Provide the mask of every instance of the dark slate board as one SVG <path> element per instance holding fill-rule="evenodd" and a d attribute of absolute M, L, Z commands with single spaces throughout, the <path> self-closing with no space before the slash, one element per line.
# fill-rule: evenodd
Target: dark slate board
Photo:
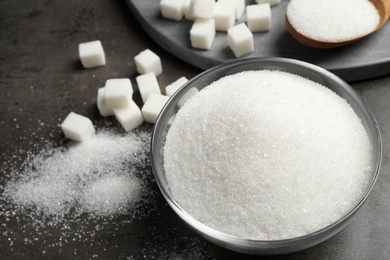
<path fill-rule="evenodd" d="M 386 23 L 379 31 L 360 41 L 347 46 L 331 49 L 317 49 L 305 46 L 296 41 L 288 32 L 285 23 L 285 14 L 288 1 L 283 1 L 272 8 L 272 29 L 268 32 L 260 32 L 254 33 L 254 41 L 255 49 L 253 53 L 244 57 L 283 57 L 301 60 L 320 66 L 334 73 L 347 81 L 353 81 L 369 79 L 390 74 L 390 23 Z M 169 52 L 188 63 L 201 69 L 206 70 L 214 66 L 236 58 L 227 44 L 227 32 L 218 32 L 210 50 L 201 50 L 192 48 L 189 36 L 189 31 L 193 22 L 184 19 L 178 22 L 163 18 L 160 11 L 159 0 L 125 0 L 131 11 L 140 24 L 153 40 Z M 237 23 L 246 21 L 245 12 Z M 255 0 L 246 0 L 246 4 L 254 4 Z"/>

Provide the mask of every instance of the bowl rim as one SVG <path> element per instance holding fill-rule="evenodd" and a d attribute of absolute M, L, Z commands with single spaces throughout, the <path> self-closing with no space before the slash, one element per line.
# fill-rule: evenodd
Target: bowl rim
<path fill-rule="evenodd" d="M 345 227 L 365 202 L 369 196 L 378 178 L 381 166 L 382 154 L 382 140 L 378 124 L 373 114 L 368 108 L 363 100 L 351 86 L 334 74 L 322 68 L 312 64 L 298 60 L 288 58 L 272 57 L 257 57 L 253 58 L 243 58 L 227 62 L 214 67 L 199 74 L 191 79 L 172 95 L 161 111 L 157 119 L 152 132 L 150 148 L 152 170 L 159 188 L 167 202 L 177 215 L 188 225 L 196 231 L 202 236 L 211 241 L 224 247 L 238 252 L 254 254 L 270 254 L 289 253 L 299 251 L 310 247 L 320 243 L 331 237 Z M 335 82 L 346 93 L 355 101 L 368 121 L 370 129 L 365 126 L 366 131 L 369 136 L 372 147 L 372 176 L 362 196 L 353 208 L 341 218 L 329 225 L 316 231 L 301 236 L 278 240 L 258 240 L 239 237 L 227 234 L 209 227 L 194 218 L 183 209 L 175 199 L 169 190 L 169 186 L 165 176 L 165 172 L 161 172 L 157 165 L 163 164 L 158 157 L 158 149 L 160 144 L 162 131 L 162 125 L 167 125 L 167 111 L 177 104 L 178 100 L 182 97 L 184 93 L 205 76 L 220 71 L 225 71 L 249 64 L 257 64 L 268 67 L 259 69 L 279 70 L 294 73 L 287 70 L 289 67 L 300 68 L 320 76 L 325 79 Z M 308 246 L 301 247 L 297 250 L 293 249 L 304 241 Z M 328 234 L 321 239 L 315 239 L 318 235 L 324 233 Z M 237 73 L 241 71 L 246 70 L 238 70 Z"/>

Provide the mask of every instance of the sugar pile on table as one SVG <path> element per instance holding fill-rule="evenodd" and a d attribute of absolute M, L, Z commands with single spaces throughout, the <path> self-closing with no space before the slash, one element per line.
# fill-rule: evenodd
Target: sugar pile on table
<path fill-rule="evenodd" d="M 352 39 L 366 34 L 375 29 L 379 23 L 380 18 L 378 11 L 370 1 L 366 0 L 306 0 L 294 0 L 290 2 L 287 12 L 288 19 L 295 29 L 302 34 L 314 39 L 334 42 Z"/>
<path fill-rule="evenodd" d="M 29 159 L 22 171 L 14 171 L 11 175 L 11 180 L 4 186 L 3 198 L 15 204 L 18 210 L 34 211 L 45 216 L 54 216 L 59 222 L 69 213 L 75 214 L 92 213 L 96 216 L 103 216 L 124 213 L 141 198 L 141 191 L 144 185 L 143 180 L 135 172 L 146 159 L 147 143 L 148 137 L 143 134 L 128 133 L 124 135 L 107 131 L 101 131 L 87 141 L 80 143 L 71 143 L 69 147 L 53 148 L 47 149 Z"/>
<path fill-rule="evenodd" d="M 166 137 L 166 143 L 164 149 L 164 167 L 168 183 L 174 197 L 183 209 L 199 221 L 217 230 L 231 235 L 250 239 L 273 240 L 296 237 L 316 231 L 336 221 L 353 208 L 362 196 L 370 177 L 370 145 L 367 134 L 360 120 L 347 102 L 326 87 L 299 76 L 284 72 L 263 70 L 243 72 L 220 79 L 205 88 L 186 102 L 176 115 Z"/>

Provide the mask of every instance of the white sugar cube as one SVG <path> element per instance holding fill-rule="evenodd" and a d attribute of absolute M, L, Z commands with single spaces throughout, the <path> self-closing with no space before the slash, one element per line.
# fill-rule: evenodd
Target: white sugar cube
<path fill-rule="evenodd" d="M 235 55 L 236 57 L 240 57 L 244 55 L 248 54 L 254 51 L 253 35 L 252 33 L 246 25 L 245 23 L 240 23 L 228 29 L 228 43 L 231 49 Z"/>
<path fill-rule="evenodd" d="M 164 95 L 159 94 L 151 93 L 149 97 L 143 106 L 141 111 L 145 120 L 146 121 L 150 123 L 155 123 L 159 114 L 166 103 L 168 101 L 169 97 Z"/>
<path fill-rule="evenodd" d="M 214 15 L 215 0 L 191 0 L 189 8 L 189 12 L 190 16 L 198 18 L 201 18 L 212 19 Z"/>
<path fill-rule="evenodd" d="M 154 73 L 150 72 L 145 74 L 137 76 L 136 79 L 143 103 L 145 103 L 151 93 L 161 94 L 161 91 L 156 77 Z"/>
<path fill-rule="evenodd" d="M 227 29 L 235 25 L 235 9 L 233 5 L 229 5 L 228 3 L 224 2 L 217 2 L 214 9 L 214 13 L 215 29 L 219 31 L 227 31 Z"/>
<path fill-rule="evenodd" d="M 95 129 L 90 119 L 84 116 L 72 112 L 68 114 L 68 115 L 65 119 L 61 125 L 61 128 L 66 137 L 71 140 L 78 142 L 81 142 L 86 140 L 92 136 L 95 133 Z"/>
<path fill-rule="evenodd" d="M 280 0 L 256 0 L 256 3 L 259 4 L 268 3 L 272 6 L 280 3 L 282 1 Z"/>
<path fill-rule="evenodd" d="M 270 4 L 268 3 L 263 3 L 265 4 L 249 5 L 246 7 L 247 21 L 248 28 L 249 28 L 251 32 L 268 31 L 270 30 L 271 26 L 271 11 Z"/>
<path fill-rule="evenodd" d="M 105 101 L 107 105 L 113 108 L 123 107 L 127 107 L 132 99 L 133 91 L 132 87 L 131 82 L 128 78 L 120 78 L 118 79 L 108 79 L 106 82 L 104 94 L 105 96 Z"/>
<path fill-rule="evenodd" d="M 161 60 L 158 55 L 155 54 L 155 53 L 148 49 L 146 49 L 134 57 L 134 59 L 138 73 L 143 74 L 149 73 L 150 72 L 154 72 L 156 76 L 160 75 L 162 72 L 162 67 Z"/>
<path fill-rule="evenodd" d="M 190 38 L 192 46 L 192 47 L 202 49 L 210 49 L 216 33 L 215 28 L 215 23 L 213 19 L 211 19 L 197 18 L 193 24 L 191 29 L 190 32 Z"/>
<path fill-rule="evenodd" d="M 114 115 L 114 112 L 112 107 L 107 105 L 106 101 L 105 100 L 105 88 L 103 87 L 98 89 L 97 102 L 97 106 L 99 111 L 101 115 L 105 117 Z"/>
<path fill-rule="evenodd" d="M 105 65 L 106 63 L 105 55 L 101 41 L 97 40 L 98 41 L 93 41 L 84 43 L 80 43 L 78 47 L 79 53 L 79 57 L 84 68 L 91 68 Z"/>
<path fill-rule="evenodd" d="M 197 18 L 191 15 L 190 10 L 191 2 L 194 0 L 185 0 L 184 5 L 184 15 L 185 19 L 190 20 L 194 20 Z"/>
<path fill-rule="evenodd" d="M 114 113 L 116 118 L 123 128 L 127 132 L 132 130 L 143 123 L 144 121 L 141 110 L 140 109 L 134 101 L 132 100 L 129 105 L 129 106 L 122 108 L 114 108 Z"/>
<path fill-rule="evenodd" d="M 220 0 L 217 2 L 229 5 L 234 7 L 235 13 L 235 20 L 237 20 L 241 18 L 245 10 L 245 5 L 246 7 L 245 0 Z"/>
<path fill-rule="evenodd" d="M 169 97 L 171 97 L 179 88 L 185 84 L 188 80 L 187 78 L 183 76 L 178 79 L 170 84 L 166 86 L 165 91 L 166 95 Z"/>
<path fill-rule="evenodd" d="M 163 17 L 166 18 L 178 21 L 182 20 L 184 15 L 184 0 L 161 0 L 160 2 L 160 6 L 161 12 Z"/>
<path fill-rule="evenodd" d="M 177 107 L 181 108 L 187 100 L 193 96 L 194 95 L 198 93 L 200 91 L 195 87 L 193 87 L 188 90 L 187 91 L 180 99 L 177 104 Z"/>

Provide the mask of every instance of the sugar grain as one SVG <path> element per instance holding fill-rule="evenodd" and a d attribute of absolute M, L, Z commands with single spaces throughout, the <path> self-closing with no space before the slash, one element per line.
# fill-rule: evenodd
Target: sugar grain
<path fill-rule="evenodd" d="M 366 132 L 360 120 L 347 102 L 326 87 L 299 76 L 284 72 L 263 70 L 265 71 L 248 71 L 225 77 L 213 83 L 188 100 L 178 112 L 167 135 L 164 150 L 164 166 L 168 182 L 173 195 L 180 205 L 191 215 L 203 223 L 217 230 L 231 235 L 245 238 L 269 240 L 290 238 L 316 231 L 337 220 L 354 207 L 361 197 L 369 179 L 370 159 L 370 146 Z"/>
<path fill-rule="evenodd" d="M 294 28 L 302 34 L 314 39 L 334 42 L 352 39 L 367 34 L 376 28 L 379 22 L 379 15 L 378 11 L 370 1 L 366 0 L 291 0 L 287 13 L 289 19 Z"/>

